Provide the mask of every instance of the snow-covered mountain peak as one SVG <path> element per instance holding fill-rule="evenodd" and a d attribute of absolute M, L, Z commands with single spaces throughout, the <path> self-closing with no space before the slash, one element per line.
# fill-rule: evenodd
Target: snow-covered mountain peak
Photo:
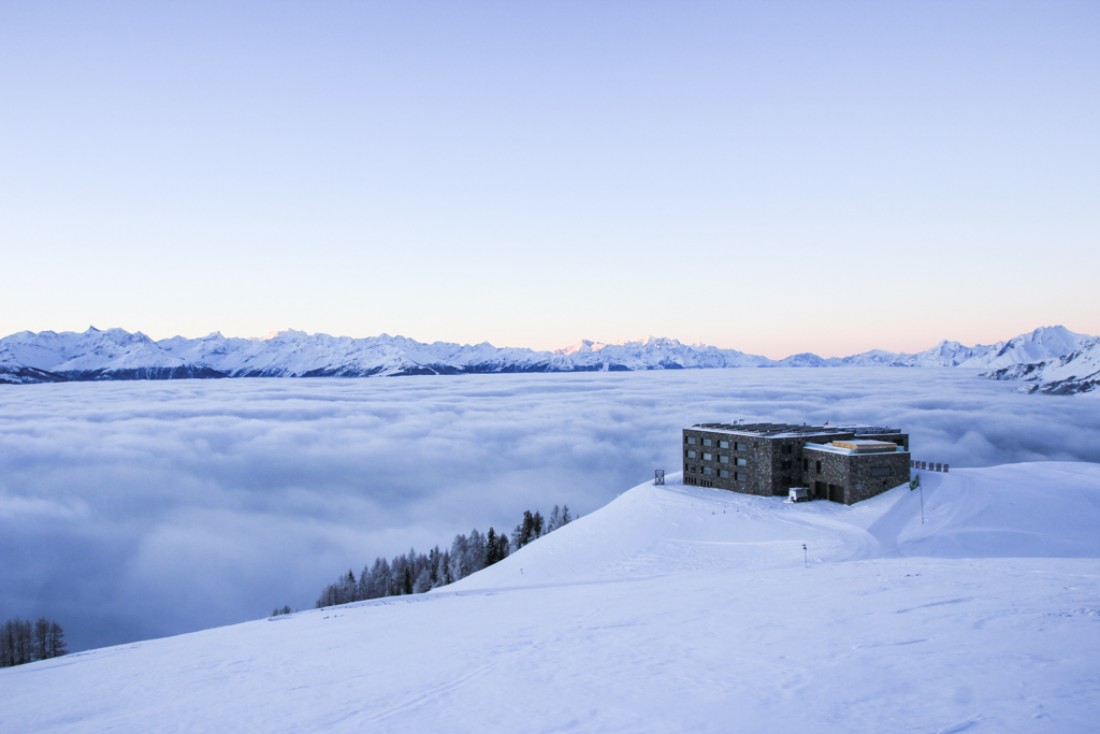
<path fill-rule="evenodd" d="M 131 333 L 117 327 L 103 331 L 91 325 L 86 332 L 18 332 L 0 340 L 7 350 L 0 381 L 16 381 L 4 376 L 20 372 L 19 381 L 34 381 L 34 370 L 58 373 L 48 379 L 143 379 L 172 377 L 319 376 L 351 376 L 509 372 L 561 372 L 753 367 L 905 366 L 910 367 L 968 367 L 994 371 L 1014 366 L 1046 364 L 1083 350 L 1094 339 L 1058 326 L 1043 327 L 995 345 L 969 347 L 947 339 L 927 351 L 904 355 L 876 349 L 849 357 L 824 359 L 813 353 L 798 353 L 781 360 L 698 344 L 687 345 L 673 338 L 650 336 L 617 344 L 587 339 L 553 352 L 518 348 L 498 348 L 487 342 L 469 346 L 438 341 L 427 344 L 402 336 L 383 333 L 375 337 L 355 338 L 287 329 L 259 338 L 226 337 L 217 331 L 196 340 L 178 336 L 155 342 L 141 332 Z"/>

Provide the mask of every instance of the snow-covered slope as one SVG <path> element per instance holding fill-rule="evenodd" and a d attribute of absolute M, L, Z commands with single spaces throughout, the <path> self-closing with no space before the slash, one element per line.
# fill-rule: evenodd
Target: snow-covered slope
<path fill-rule="evenodd" d="M 1080 350 L 1096 339 L 1055 327 L 1045 327 L 996 345 L 969 347 L 946 341 L 929 350 L 912 355 L 876 350 L 841 358 L 825 358 L 806 352 L 778 360 L 705 345 L 686 345 L 674 339 L 652 337 L 619 345 L 587 341 L 553 352 L 516 348 L 499 348 L 487 343 L 468 345 L 439 342 L 427 344 L 399 336 L 352 338 L 287 330 L 263 339 L 227 338 L 218 332 L 198 339 L 175 337 L 155 342 L 140 332 L 132 334 L 118 328 L 102 331 L 92 328 L 82 333 L 22 332 L 0 339 L 0 381 L 25 382 L 47 379 L 160 379 L 184 377 L 271 377 L 404 375 L 521 372 L 559 372 L 762 367 L 895 366 L 918 367 L 964 367 L 990 370 L 1056 360 Z"/>
<path fill-rule="evenodd" d="M 202 364 L 190 364 L 166 351 L 142 332 L 130 333 L 118 328 L 104 331 L 92 327 L 82 333 L 67 332 L 57 333 L 50 331 L 35 333 L 24 331 L 0 340 L 0 345 L 19 366 L 44 371 L 70 379 L 88 380 L 105 379 L 160 379 L 221 376 Z"/>
<path fill-rule="evenodd" d="M 1087 338 L 1077 343 L 1076 349 L 1061 356 L 1027 363 L 1017 363 L 995 370 L 987 375 L 995 379 L 1022 380 L 1025 384 L 1025 389 L 1032 392 L 1037 391 L 1054 394 L 1071 394 L 1095 391 L 1100 385 L 1100 338 Z"/>
<path fill-rule="evenodd" d="M 5 732 L 263 731 L 268 732 L 734 732 L 1094 732 L 1100 671 L 1100 464 L 1033 463 L 923 475 L 924 525 L 920 494 L 902 487 L 851 507 L 822 502 L 797 504 L 681 485 L 674 476 L 665 487 L 637 486 L 603 508 L 527 546 L 495 566 L 435 592 L 305 612 L 198 633 L 85 653 L 0 671 L 0 721 Z"/>

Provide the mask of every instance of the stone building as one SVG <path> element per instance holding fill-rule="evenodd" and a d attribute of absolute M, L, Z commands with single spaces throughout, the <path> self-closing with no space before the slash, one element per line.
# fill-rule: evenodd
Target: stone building
<path fill-rule="evenodd" d="M 743 493 L 770 496 L 787 496 L 790 487 L 804 487 L 810 497 L 852 504 L 909 481 L 909 435 L 893 428 L 870 426 L 816 426 L 766 423 L 744 424 L 707 423 L 683 429 L 683 475 L 685 484 L 726 489 Z"/>

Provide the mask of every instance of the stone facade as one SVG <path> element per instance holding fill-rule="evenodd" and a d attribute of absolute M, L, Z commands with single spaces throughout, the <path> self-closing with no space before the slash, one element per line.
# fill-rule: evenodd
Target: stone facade
<path fill-rule="evenodd" d="M 683 464 L 685 484 L 723 489 L 764 496 L 787 496 L 790 487 L 807 487 L 811 497 L 832 498 L 848 504 L 878 493 L 883 479 L 890 481 L 901 475 L 895 466 L 899 460 L 905 464 L 905 477 L 888 486 L 894 486 L 908 480 L 908 435 L 895 429 L 864 426 L 844 427 L 810 426 L 787 424 L 700 424 L 683 430 Z M 816 473 L 819 465 L 806 463 L 805 445 L 852 439 L 866 440 L 870 438 L 896 443 L 898 447 L 887 462 L 880 452 L 875 462 L 866 459 L 873 454 L 853 452 L 855 458 L 822 460 L 821 470 L 829 467 L 829 475 Z M 890 468 L 890 474 L 882 474 L 883 465 Z M 843 489 L 829 492 L 829 484 Z"/>
<path fill-rule="evenodd" d="M 874 496 L 908 481 L 910 477 L 910 456 L 908 452 L 897 451 L 862 453 L 847 451 L 826 445 L 807 444 L 803 449 L 803 462 L 802 485 L 808 489 L 811 497 L 831 500 L 849 505 Z"/>

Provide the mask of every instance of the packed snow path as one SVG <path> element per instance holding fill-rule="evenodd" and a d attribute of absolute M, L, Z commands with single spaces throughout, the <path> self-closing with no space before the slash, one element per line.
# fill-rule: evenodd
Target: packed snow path
<path fill-rule="evenodd" d="M 335 607 L 82 654 L 0 671 L 0 732 L 126 731 L 523 732 L 1095 732 L 1100 710 L 1100 465 L 1044 462 L 924 475 L 925 524 L 920 521 L 920 495 L 903 487 L 851 508 L 823 502 L 797 504 L 679 485 L 635 487 L 607 506 L 522 549 L 501 563 L 434 593 Z"/>

